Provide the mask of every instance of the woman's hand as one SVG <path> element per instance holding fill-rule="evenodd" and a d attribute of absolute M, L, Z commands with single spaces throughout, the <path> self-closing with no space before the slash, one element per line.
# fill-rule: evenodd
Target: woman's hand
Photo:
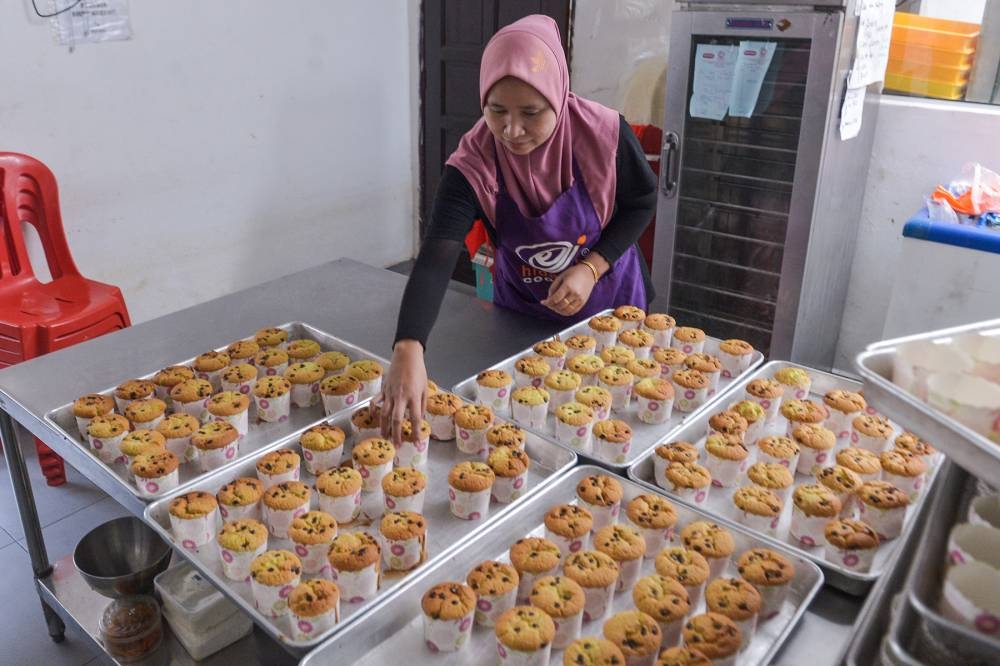
<path fill-rule="evenodd" d="M 375 402 L 381 405 L 381 432 L 383 437 L 390 438 L 397 447 L 401 441 L 401 423 L 407 415 L 417 425 L 422 418 L 425 410 L 427 394 L 427 376 L 423 356 L 423 346 L 416 340 L 404 339 L 396 342 L 393 353 L 389 370 L 383 382 L 381 392 Z"/>
<path fill-rule="evenodd" d="M 594 273 L 586 264 L 578 263 L 559 274 L 551 285 L 548 296 L 540 303 L 562 316 L 572 316 L 581 310 L 588 301 L 596 283 Z M 607 261 L 597 253 L 591 253 L 587 258 L 588 262 L 595 266 L 599 276 L 604 274 L 609 268 Z"/>

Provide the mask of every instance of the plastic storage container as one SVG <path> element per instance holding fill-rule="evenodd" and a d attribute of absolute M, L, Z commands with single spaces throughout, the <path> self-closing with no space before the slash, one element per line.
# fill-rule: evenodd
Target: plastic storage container
<path fill-rule="evenodd" d="M 949 100 L 959 100 L 963 98 L 965 93 L 965 81 L 959 84 L 921 79 L 897 74 L 892 74 L 887 71 L 884 83 L 884 88 L 890 91 L 901 92 L 921 96 Z"/>
<path fill-rule="evenodd" d="M 909 13 L 895 12 L 891 39 L 893 43 L 910 46 L 917 46 L 949 52 L 970 54 L 974 52 L 980 31 L 980 24 L 970 23 L 936 18 Z"/>
<path fill-rule="evenodd" d="M 889 56 L 885 79 L 885 88 L 894 91 L 949 100 L 957 100 L 963 98 L 973 63 L 980 27 L 976 24 L 940 19 L 908 13 L 895 13 Z"/>
<path fill-rule="evenodd" d="M 130 663 L 143 660 L 155 651 L 161 645 L 163 633 L 161 616 L 158 603 L 153 597 L 146 595 L 136 595 L 114 599 L 105 609 L 99 622 L 99 629 L 102 641 L 108 653 L 120 663 Z"/>

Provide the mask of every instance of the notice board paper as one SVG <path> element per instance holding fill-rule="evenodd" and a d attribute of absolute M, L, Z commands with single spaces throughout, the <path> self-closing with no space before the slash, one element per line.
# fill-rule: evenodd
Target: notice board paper
<path fill-rule="evenodd" d="M 738 50 L 738 54 L 733 83 L 729 101 L 729 114 L 733 116 L 749 118 L 752 114 L 757 102 L 764 79 L 773 57 L 776 46 L 776 42 L 741 41 Z"/>
<path fill-rule="evenodd" d="M 860 88 L 849 88 L 846 92 L 841 112 L 839 131 L 841 140 L 844 141 L 854 138 L 859 134 L 861 128 L 866 88 L 862 87 Z"/>
<path fill-rule="evenodd" d="M 58 43 L 62 45 L 73 46 L 84 43 L 95 43 L 118 40 L 127 40 L 131 38 L 131 31 L 128 0 L 83 0 L 68 11 L 60 13 L 52 18 Z"/>
<path fill-rule="evenodd" d="M 887 64 L 895 6 L 893 0 L 866 0 L 859 4 L 860 13 L 856 47 L 853 66 L 848 79 L 848 87 L 852 89 L 860 88 L 883 80 Z"/>
<path fill-rule="evenodd" d="M 730 45 L 699 44 L 696 49 L 692 97 L 689 106 L 689 112 L 692 117 L 721 120 L 725 117 L 729 103 L 737 56 L 737 46 Z"/>

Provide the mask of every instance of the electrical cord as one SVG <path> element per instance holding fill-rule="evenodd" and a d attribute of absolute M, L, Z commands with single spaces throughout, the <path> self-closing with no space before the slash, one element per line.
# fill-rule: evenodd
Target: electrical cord
<path fill-rule="evenodd" d="M 32 7 L 37 16 L 41 18 L 49 18 L 57 16 L 71 10 L 80 4 L 84 0 L 76 0 L 70 5 L 64 8 L 48 14 L 42 14 L 37 7 L 36 0 L 31 0 Z"/>

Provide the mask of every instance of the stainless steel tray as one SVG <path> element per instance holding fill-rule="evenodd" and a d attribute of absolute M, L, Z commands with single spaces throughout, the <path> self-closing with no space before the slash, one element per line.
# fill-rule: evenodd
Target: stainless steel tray
<path fill-rule="evenodd" d="M 425 647 L 420 606 L 422 595 L 431 585 L 448 580 L 464 580 L 466 573 L 479 562 L 489 559 L 508 561 L 508 546 L 523 536 L 544 534 L 543 516 L 552 505 L 576 501 L 575 487 L 583 477 L 606 471 L 596 466 L 580 466 L 523 502 L 475 540 L 468 540 L 465 544 L 415 576 L 387 603 L 358 621 L 353 627 L 320 646 L 300 662 L 300 666 L 343 664 L 382 666 L 405 658 L 411 665 L 447 666 L 496 663 L 496 645 L 493 631 L 474 627 L 471 643 L 458 652 L 433 654 Z M 797 572 L 780 615 L 759 624 L 753 640 L 740 657 L 739 665 L 768 664 L 822 585 L 824 575 L 815 565 L 780 546 L 764 542 L 740 527 L 732 530 L 736 545 L 735 557 L 746 549 L 765 545 L 780 551 L 794 563 Z M 704 513 L 677 503 L 678 526 L 709 517 Z M 623 504 L 648 489 L 621 477 L 624 493 Z M 630 593 L 616 594 L 612 613 L 634 608 Z M 597 621 L 585 624 L 581 635 L 601 635 L 603 626 Z M 642 575 L 655 574 L 652 557 L 643 562 Z M 552 651 L 551 664 L 562 664 L 561 651 Z M 737 575 L 731 563 L 727 575 Z M 703 612 L 704 600 L 694 611 Z"/>
<path fill-rule="evenodd" d="M 632 445 L 624 463 L 613 463 L 577 452 L 581 459 L 619 472 L 624 474 L 627 467 L 648 449 L 686 421 L 704 410 L 709 409 L 725 395 L 736 381 L 738 378 L 720 378 L 718 389 L 703 406 L 693 412 L 685 414 L 674 409 L 670 418 L 663 424 L 651 425 L 640 421 L 636 415 L 636 402 L 631 400 L 629 408 L 625 413 L 615 413 L 615 418 L 620 418 L 628 422 L 633 431 Z M 476 374 L 454 385 L 453 391 L 464 399 L 475 402 L 477 398 L 476 383 Z M 515 362 L 524 356 L 535 353 L 529 348 L 487 368 L 491 369 L 502 369 L 513 375 Z M 563 339 L 579 334 L 589 334 L 588 321 L 583 321 L 559 333 L 558 338 Z M 535 429 L 538 433 L 551 439 L 555 440 L 555 415 L 548 414 L 544 429 Z M 745 376 L 764 361 L 761 352 L 754 350 L 748 367 L 741 376 Z M 713 355 L 718 353 L 719 339 L 706 336 L 705 343 L 705 352 Z M 603 315 L 611 314 L 614 310 L 608 309 L 598 314 Z"/>
<path fill-rule="evenodd" d="M 779 542 L 803 556 L 810 558 L 824 569 L 829 584 L 851 594 L 858 595 L 865 594 L 877 578 L 885 571 L 898 547 L 899 537 L 880 545 L 869 572 L 861 573 L 851 571 L 837 564 L 826 561 L 822 545 L 811 550 L 782 538 L 765 537 Z M 700 412 L 671 434 L 670 439 L 688 441 L 700 448 L 706 435 L 708 420 L 712 415 L 728 406 L 726 399 L 716 402 L 712 409 Z M 812 379 L 811 391 L 813 399 L 820 400 L 827 391 L 838 388 L 856 391 L 861 387 L 858 382 L 834 374 L 806 368 Z M 736 510 L 731 501 L 731 493 L 719 488 L 713 488 L 708 497 L 707 509 L 713 516 L 732 524 L 737 524 Z M 749 382 L 759 377 L 771 377 L 779 368 L 804 366 L 781 361 L 771 361 L 739 380 L 728 394 L 731 403 L 742 399 L 742 391 Z M 629 476 L 651 487 L 656 487 L 652 457 L 656 453 L 651 449 L 628 469 Z M 933 479 L 928 477 L 928 482 L 918 500 L 908 509 L 903 533 L 912 528 L 918 507 L 927 500 Z M 777 531 L 778 535 L 787 535 L 791 517 L 790 501 L 785 507 Z M 764 435 L 785 432 L 786 421 L 779 415 L 774 423 L 770 424 Z M 795 485 L 814 481 L 812 476 L 796 474 Z M 937 466 L 928 474 L 932 477 L 937 471 Z M 901 429 L 895 424 L 897 435 Z M 670 491 L 663 491 L 670 497 Z"/>
<path fill-rule="evenodd" d="M 868 401 L 889 417 L 906 423 L 932 441 L 954 461 L 991 485 L 1000 486 L 1000 446 L 929 405 L 892 382 L 893 362 L 900 344 L 915 341 L 930 341 L 944 343 L 958 336 L 973 334 L 1000 334 L 1000 318 L 975 324 L 946 329 L 879 342 L 870 346 L 856 358 L 856 365 L 865 383 L 865 393 Z"/>
<path fill-rule="evenodd" d="M 449 506 L 447 476 L 453 464 L 471 458 L 460 453 L 452 442 L 430 442 L 426 472 L 428 479 L 423 515 L 428 519 L 427 558 L 415 571 L 422 572 L 431 563 L 489 525 L 566 472 L 576 463 L 576 456 L 572 451 L 528 432 L 525 449 L 531 459 L 526 495 L 506 506 L 492 501 L 489 516 L 484 521 L 465 521 L 452 517 Z M 302 652 L 341 630 L 389 595 L 394 588 L 415 574 L 385 573 L 379 594 L 373 599 L 361 604 L 341 603 L 341 622 L 330 631 L 309 641 L 300 641 L 291 637 L 287 620 L 266 617 L 255 610 L 249 583 L 232 581 L 223 575 L 217 549 L 212 543 L 194 553 L 175 545 L 176 550 L 183 555 L 224 593 L 251 615 L 257 624 L 295 653 Z M 145 520 L 163 537 L 173 543 L 168 511 L 171 500 L 177 496 L 196 489 L 216 494 L 223 485 L 240 476 L 256 477 L 256 461 L 270 451 L 284 447 L 297 450 L 302 429 L 235 464 L 199 479 L 184 489 L 173 492 L 149 505 L 145 512 Z M 350 427 L 350 413 L 344 412 L 324 421 L 341 427 L 347 435 L 342 460 L 349 461 L 354 439 Z M 369 511 L 382 504 L 381 493 L 363 497 L 363 510 Z M 291 541 L 269 537 L 269 548 L 291 548 Z M 348 531 L 366 529 L 375 535 L 378 526 L 347 525 L 344 529 Z M 314 488 L 315 478 L 302 466 L 301 480 Z M 315 489 L 311 507 L 317 508 Z"/>
<path fill-rule="evenodd" d="M 307 408 L 292 407 L 288 421 L 277 423 L 254 422 L 255 406 L 251 401 L 249 433 L 240 441 L 238 455 L 231 464 L 235 464 L 291 433 L 319 423 L 325 418 L 322 404 Z M 361 348 L 303 322 L 290 322 L 279 327 L 289 333 L 289 339 L 311 339 L 317 341 L 324 351 L 339 351 L 348 355 L 352 360 L 374 359 L 388 369 L 389 361 Z M 70 402 L 45 414 L 45 420 L 69 443 L 80 448 L 100 462 L 79 434 L 73 411 L 73 406 Z M 106 465 L 129 492 L 144 502 L 154 501 L 139 495 L 133 479 L 123 465 Z M 187 487 L 207 474 L 192 464 L 182 464 L 179 469 L 179 488 Z M 135 378 L 140 379 L 151 379 L 161 368 L 157 368 L 149 373 Z M 111 387 L 97 392 L 112 396 L 116 387 Z M 174 365 L 189 365 L 194 361 L 193 357 L 179 362 Z M 228 343 L 214 349 L 220 351 L 225 349 Z M 156 496 L 164 496 L 166 492 L 159 492 Z M 123 377 L 122 381 L 132 378 Z"/>

